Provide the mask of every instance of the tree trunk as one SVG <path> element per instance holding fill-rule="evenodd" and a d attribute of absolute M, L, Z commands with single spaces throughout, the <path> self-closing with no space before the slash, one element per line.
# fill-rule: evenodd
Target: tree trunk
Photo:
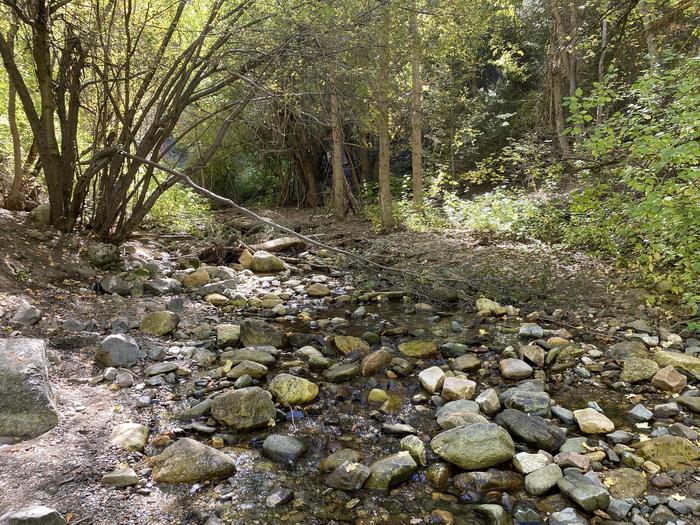
<path fill-rule="evenodd" d="M 377 97 L 378 121 L 377 125 L 379 138 L 379 168 L 378 172 L 379 190 L 380 220 L 382 229 L 391 229 L 394 225 L 390 181 L 390 148 L 389 123 L 389 46 L 390 16 L 389 8 L 385 4 L 382 15 L 381 42 L 379 48 L 379 56 L 377 86 Z"/>
<path fill-rule="evenodd" d="M 597 71 L 598 75 L 598 82 L 602 84 L 605 74 L 605 58 L 608 41 L 608 22 L 603 19 L 601 30 L 601 48 Z M 598 124 L 602 123 L 604 114 L 602 105 L 598 105 L 596 111 L 596 123 Z"/>
<path fill-rule="evenodd" d="M 414 207 L 418 209 L 423 206 L 422 183 L 422 136 L 421 107 L 422 84 L 420 71 L 421 59 L 421 36 L 418 21 L 417 5 L 416 0 L 412 0 L 410 11 L 411 55 L 412 84 L 411 103 L 411 136 L 412 170 L 413 202 Z"/>
<path fill-rule="evenodd" d="M 340 120 L 337 92 L 333 84 L 330 97 L 331 115 L 332 145 L 332 175 L 334 215 L 337 220 L 342 221 L 345 216 L 345 179 L 342 160 L 343 150 L 343 139 L 342 126 Z"/>
<path fill-rule="evenodd" d="M 372 169 L 372 164 L 370 159 L 369 140 L 365 138 L 360 145 L 358 149 L 358 159 L 361 175 L 360 179 L 363 181 L 367 181 L 373 178 Z"/>
<path fill-rule="evenodd" d="M 654 35 L 650 28 L 652 21 L 652 17 L 648 10 L 648 6 L 645 0 L 641 0 L 638 5 L 638 11 L 641 16 L 644 33 L 645 42 L 646 44 L 649 57 L 650 69 L 653 70 L 657 69 L 660 61 L 657 47 L 654 39 Z"/>
<path fill-rule="evenodd" d="M 8 78 L 8 102 L 7 107 L 8 123 L 10 130 L 13 153 L 13 177 L 10 189 L 5 202 L 5 207 L 10 210 L 19 210 L 23 209 L 21 192 L 24 176 L 21 142 L 17 121 L 16 112 L 16 88 L 12 78 Z M 13 54 L 14 52 L 14 43 L 18 28 L 16 16 L 13 16 L 11 27 L 8 37 L 8 43 Z"/>
<path fill-rule="evenodd" d="M 550 87 L 554 112 L 557 136 L 563 159 L 569 159 L 573 156 L 566 133 L 566 124 L 563 106 L 562 87 L 564 72 L 562 68 L 566 67 L 568 69 L 571 65 L 566 54 L 563 49 L 563 38 L 565 30 L 562 18 L 560 14 L 555 0 L 550 0 L 548 4 L 553 21 L 553 24 L 550 47 L 549 67 Z M 569 79 L 575 76 L 569 71 Z"/>

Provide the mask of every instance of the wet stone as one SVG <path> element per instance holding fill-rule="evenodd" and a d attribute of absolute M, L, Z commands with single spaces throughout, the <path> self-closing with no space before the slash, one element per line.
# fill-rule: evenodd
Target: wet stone
<path fill-rule="evenodd" d="M 525 488 L 528 494 L 535 496 L 538 496 L 544 494 L 557 485 L 557 483 L 563 476 L 561 468 L 555 464 L 550 464 L 529 474 L 525 478 Z"/>
<path fill-rule="evenodd" d="M 524 379 L 531 376 L 533 372 L 532 367 L 522 360 L 511 358 L 500 360 L 499 365 L 499 369 L 502 376 L 507 379 Z"/>
<path fill-rule="evenodd" d="M 518 387 L 505 390 L 499 397 L 500 401 L 505 407 L 520 410 L 529 414 L 544 417 L 549 417 L 551 412 L 551 397 L 545 392 L 528 390 Z"/>
<path fill-rule="evenodd" d="M 160 454 L 149 459 L 149 462 L 153 469 L 153 477 L 154 481 L 166 483 L 187 483 L 195 481 L 218 479 L 223 479 L 233 475 L 236 471 L 235 461 L 224 453 L 190 438 L 181 438 L 169 446 Z"/>
<path fill-rule="evenodd" d="M 237 390 L 231 390 L 215 398 L 212 404 L 211 411 L 213 417 L 218 421 L 229 426 L 235 430 L 245 431 L 267 426 L 273 424 L 276 416 L 276 409 L 269 393 L 258 387 L 250 387 Z"/>
<path fill-rule="evenodd" d="M 343 490 L 359 490 L 370 476 L 372 472 L 370 468 L 360 463 L 345 461 L 329 474 L 326 480 L 326 484 L 336 489 Z"/>
<path fill-rule="evenodd" d="M 501 407 L 500 401 L 497 393 L 494 388 L 489 388 L 480 393 L 477 397 L 475 401 L 483 412 L 489 415 L 493 415 L 499 411 Z"/>
<path fill-rule="evenodd" d="M 433 451 L 443 459 L 466 470 L 471 470 L 493 466 L 511 459 L 514 455 L 514 443 L 506 431 L 497 425 L 490 423 L 474 423 L 474 424 L 457 427 L 441 433 L 434 437 L 430 444 Z"/>
<path fill-rule="evenodd" d="M 592 481 L 583 475 L 575 473 L 571 473 L 559 480 L 558 485 L 561 491 L 564 493 L 581 508 L 589 512 L 593 512 L 599 509 L 603 510 L 607 509 L 610 500 L 610 496 L 607 490 L 602 486 Z"/>
<path fill-rule="evenodd" d="M 458 357 L 452 362 L 451 366 L 453 370 L 460 371 L 470 371 L 479 369 L 482 365 L 482 361 L 478 357 L 473 354 L 465 354 Z"/>
<path fill-rule="evenodd" d="M 378 372 L 379 372 L 390 364 L 392 360 L 391 354 L 386 349 L 380 349 L 366 356 L 362 361 L 361 371 L 363 376 L 370 376 Z"/>
<path fill-rule="evenodd" d="M 305 442 L 292 436 L 277 434 L 268 435 L 263 444 L 263 455 L 271 460 L 282 463 L 293 463 L 306 451 L 308 447 Z"/>
<path fill-rule="evenodd" d="M 418 374 L 418 379 L 422 387 L 431 394 L 441 389 L 446 376 L 442 369 L 436 366 L 432 367 L 422 371 Z"/>
<path fill-rule="evenodd" d="M 434 357 L 438 352 L 438 345 L 433 341 L 419 340 L 401 343 L 399 346 L 399 351 L 403 354 L 409 357 L 421 358 Z"/>
<path fill-rule="evenodd" d="M 510 433 L 518 439 L 533 446 L 553 452 L 557 451 L 565 441 L 566 437 L 566 432 L 552 424 L 548 421 L 538 416 L 531 416 L 523 412 L 513 409 L 507 409 L 496 416 L 495 421 L 500 425 L 507 429 Z"/>
<path fill-rule="evenodd" d="M 512 492 L 522 489 L 523 485 L 523 476 L 518 473 L 491 468 L 484 472 L 469 472 L 456 475 L 453 480 L 454 486 L 462 492 L 487 492 L 492 490 Z"/>
<path fill-rule="evenodd" d="M 365 488 L 370 489 L 386 489 L 411 478 L 414 473 L 417 469 L 417 464 L 408 452 L 404 451 L 376 460 L 370 467 L 371 473 L 365 484 Z"/>
<path fill-rule="evenodd" d="M 513 457 L 513 464 L 517 471 L 523 474 L 528 474 L 542 468 L 551 463 L 550 458 L 543 454 L 532 454 L 525 452 L 520 452 Z"/>
<path fill-rule="evenodd" d="M 363 461 L 364 457 L 362 453 L 352 449 L 344 448 L 332 453 L 321 461 L 319 465 L 320 470 L 328 472 L 334 470 L 344 462 L 359 463 Z"/>
<path fill-rule="evenodd" d="M 355 376 L 360 372 L 360 367 L 356 364 L 352 363 L 340 364 L 340 363 L 332 366 L 324 372 L 324 378 L 328 381 L 334 383 L 345 381 L 350 379 Z"/>
<path fill-rule="evenodd" d="M 574 416 L 582 432 L 589 434 L 607 433 L 612 432 L 615 428 L 613 422 L 604 415 L 591 408 L 587 408 L 574 411 Z"/>

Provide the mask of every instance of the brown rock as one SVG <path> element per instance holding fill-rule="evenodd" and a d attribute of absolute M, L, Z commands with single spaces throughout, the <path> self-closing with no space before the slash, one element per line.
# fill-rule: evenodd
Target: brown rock
<path fill-rule="evenodd" d="M 679 392 L 684 389 L 687 383 L 687 379 L 686 376 L 680 373 L 672 366 L 666 366 L 658 371 L 653 377 L 651 381 L 651 384 L 658 389 L 675 393 Z"/>
<path fill-rule="evenodd" d="M 382 348 L 366 356 L 362 361 L 362 376 L 369 376 L 374 374 L 389 365 L 392 359 L 391 354 L 386 350 Z"/>

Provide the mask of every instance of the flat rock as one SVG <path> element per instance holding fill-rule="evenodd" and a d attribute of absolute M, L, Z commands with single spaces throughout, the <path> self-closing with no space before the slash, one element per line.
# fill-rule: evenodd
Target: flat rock
<path fill-rule="evenodd" d="M 230 390 L 214 399 L 211 409 L 212 416 L 219 422 L 227 425 L 237 431 L 245 431 L 273 425 L 276 417 L 276 409 L 271 397 L 270 393 L 258 387 L 252 387 Z"/>
<path fill-rule="evenodd" d="M 542 468 L 551 463 L 551 459 L 543 454 L 533 454 L 525 452 L 518 452 L 513 459 L 513 464 L 517 471 L 523 474 L 528 474 Z"/>
<path fill-rule="evenodd" d="M 197 481 L 212 480 L 228 478 L 237 472 L 234 460 L 224 453 L 190 438 L 181 438 L 169 446 L 160 454 L 149 459 L 149 462 L 153 469 L 152 476 L 154 481 L 165 483 L 189 483 Z"/>
<path fill-rule="evenodd" d="M 700 448 L 687 439 L 681 437 L 670 435 L 659 436 L 638 444 L 637 453 L 644 458 L 658 465 L 664 470 L 684 470 L 688 468 L 696 467 L 700 466 Z"/>
<path fill-rule="evenodd" d="M 410 479 L 417 469 L 417 464 L 411 456 L 409 452 L 403 451 L 383 458 L 376 461 L 370 466 L 370 475 L 365 484 L 365 488 L 370 489 L 381 489 L 385 490 L 397 484 Z"/>
<path fill-rule="evenodd" d="M 611 496 L 618 499 L 638 498 L 646 493 L 648 486 L 647 478 L 642 472 L 629 468 L 622 468 L 606 472 L 605 477 L 605 485 L 607 486 Z"/>
<path fill-rule="evenodd" d="M 149 431 L 148 427 L 144 425 L 135 423 L 124 423 L 116 426 L 111 433 L 109 440 L 110 444 L 121 448 L 128 451 L 142 451 L 145 447 Z"/>
<path fill-rule="evenodd" d="M 49 379 L 45 343 L 40 339 L 18 338 L 20 339 L 0 339 L 0 436 L 27 437 L 34 437 L 46 432 L 58 424 L 59 417 Z"/>
<path fill-rule="evenodd" d="M 131 468 L 121 468 L 104 475 L 101 480 L 103 485 L 116 488 L 123 488 L 129 486 L 136 485 L 139 480 L 137 473 Z"/>
<path fill-rule="evenodd" d="M 263 443 L 263 455 L 268 458 L 274 461 L 284 463 L 294 463 L 308 448 L 307 444 L 303 441 L 295 437 L 286 435 L 277 434 L 273 434 L 266 437 Z"/>
<path fill-rule="evenodd" d="M 66 521 L 56 510 L 43 506 L 34 506 L 8 512 L 0 516 L 0 525 L 65 525 Z"/>
<path fill-rule="evenodd" d="M 35 324 L 42 318 L 42 311 L 38 308 L 24 301 L 16 309 L 11 321 L 14 324 L 25 326 L 30 326 Z"/>
<path fill-rule="evenodd" d="M 544 417 L 549 417 L 551 413 L 551 398 L 546 392 L 529 390 L 519 387 L 515 387 L 506 390 L 500 394 L 499 398 L 501 403 L 506 407 L 520 410 L 529 414 Z"/>
<path fill-rule="evenodd" d="M 139 328 L 145 334 L 156 336 L 161 336 L 169 334 L 175 331 L 179 325 L 180 319 L 176 313 L 165 310 L 146 313 L 141 320 Z"/>
<path fill-rule="evenodd" d="M 580 507 L 588 512 L 593 512 L 597 510 L 606 510 L 610 501 L 610 495 L 604 487 L 581 474 L 577 473 L 570 473 L 558 481 L 558 485 L 561 491 L 565 494 Z"/>
<path fill-rule="evenodd" d="M 369 352 L 370 348 L 367 342 L 357 337 L 351 336 L 336 335 L 333 340 L 336 348 L 340 354 L 347 355 L 356 352 L 364 354 Z"/>
<path fill-rule="evenodd" d="M 258 319 L 245 319 L 240 326 L 240 339 L 244 346 L 262 346 L 267 345 L 275 347 L 284 347 L 287 341 L 284 333 L 280 330 L 265 321 Z"/>
<path fill-rule="evenodd" d="M 533 446 L 552 452 L 557 452 L 566 439 L 566 431 L 557 427 L 545 419 L 538 416 L 532 416 L 515 409 L 507 409 L 496 415 L 495 422 L 504 427 L 512 435 L 518 439 Z"/>
<path fill-rule="evenodd" d="M 249 360 L 243 360 L 235 366 L 226 374 L 228 378 L 237 379 L 245 375 L 247 375 L 255 379 L 259 379 L 267 375 L 268 369 L 265 365 Z"/>
<path fill-rule="evenodd" d="M 452 362 L 451 366 L 453 370 L 460 371 L 470 371 L 479 369 L 482 365 L 482 361 L 476 355 L 467 353 L 458 357 Z"/>
<path fill-rule="evenodd" d="M 363 461 L 364 455 L 360 452 L 352 449 L 344 448 L 332 453 L 322 460 L 319 465 L 319 469 L 323 471 L 328 472 L 335 470 L 340 465 L 345 462 L 355 463 L 359 463 Z"/>
<path fill-rule="evenodd" d="M 649 357 L 649 351 L 645 344 L 639 341 L 633 341 L 624 341 L 616 343 L 608 348 L 608 352 L 613 359 L 624 361 L 624 360 L 632 358 L 644 359 Z"/>
<path fill-rule="evenodd" d="M 615 427 L 612 421 L 604 415 L 591 408 L 590 408 L 575 410 L 574 413 L 574 417 L 582 432 L 589 434 L 609 433 L 615 430 Z"/>
<path fill-rule="evenodd" d="M 370 468 L 360 463 L 345 461 L 329 474 L 326 480 L 326 484 L 333 488 L 340 490 L 359 490 L 370 476 L 372 472 Z"/>
<path fill-rule="evenodd" d="M 513 358 L 508 358 L 500 361 L 499 364 L 499 369 L 501 376 L 507 379 L 514 379 L 516 380 L 528 378 L 532 375 L 533 371 L 532 367 L 522 360 Z"/>
<path fill-rule="evenodd" d="M 352 363 L 338 363 L 325 370 L 323 375 L 326 380 L 333 383 L 341 382 L 348 380 L 357 375 L 360 371 L 359 365 Z"/>
<path fill-rule="evenodd" d="M 544 467 L 532 472 L 525 477 L 525 488 L 528 494 L 534 496 L 538 496 L 544 494 L 557 485 L 558 481 L 563 477 L 562 471 L 558 464 L 549 464 Z"/>
<path fill-rule="evenodd" d="M 650 359 L 633 358 L 625 359 L 620 378 L 621 381 L 632 383 L 649 380 L 658 372 L 659 368 L 658 364 L 654 361 Z"/>
<path fill-rule="evenodd" d="M 399 345 L 399 351 L 403 354 L 409 357 L 420 358 L 435 357 L 438 353 L 438 346 L 435 341 L 421 340 L 417 340 L 413 341 L 405 342 Z"/>
<path fill-rule="evenodd" d="M 314 383 L 303 378 L 297 377 L 290 374 L 283 373 L 275 376 L 268 386 L 270 392 L 274 395 L 278 402 L 290 404 L 308 403 L 316 399 L 319 392 L 319 387 Z"/>
<path fill-rule="evenodd" d="M 446 377 L 443 382 L 441 397 L 447 401 L 463 399 L 472 399 L 474 395 L 477 386 L 475 382 L 469 379 L 454 377 Z"/>
<path fill-rule="evenodd" d="M 497 425 L 490 423 L 474 423 L 474 424 L 457 427 L 438 434 L 431 440 L 430 445 L 433 451 L 443 459 L 466 470 L 473 470 L 493 466 L 511 459 L 515 453 L 513 440 L 505 430 Z"/>
<path fill-rule="evenodd" d="M 220 360 L 222 363 L 229 362 L 233 365 L 236 365 L 244 361 L 252 361 L 267 366 L 273 365 L 276 361 L 276 357 L 270 352 L 264 349 L 265 347 L 248 347 L 224 352 L 220 356 Z"/>

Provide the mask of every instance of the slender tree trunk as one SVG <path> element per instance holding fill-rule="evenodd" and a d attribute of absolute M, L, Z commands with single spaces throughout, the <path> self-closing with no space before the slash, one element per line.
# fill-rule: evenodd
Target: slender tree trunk
<path fill-rule="evenodd" d="M 567 56 L 562 47 L 563 43 L 564 28 L 562 18 L 560 14 L 555 0 L 550 0 L 548 4 L 553 21 L 552 33 L 550 47 L 549 67 L 550 87 L 554 112 L 556 131 L 561 152 L 563 159 L 569 159 L 573 156 L 566 133 L 566 125 L 563 104 L 562 87 L 564 72 L 562 68 L 566 67 L 568 69 L 570 65 Z M 569 79 L 573 76 L 569 70 Z"/>
<path fill-rule="evenodd" d="M 605 58 L 608 41 L 608 22 L 603 19 L 601 30 L 601 46 L 600 57 L 599 57 L 597 70 L 598 76 L 598 82 L 602 83 L 605 75 Z M 603 107 L 602 105 L 598 105 L 596 111 L 596 121 L 598 124 L 602 123 L 604 114 Z"/>
<path fill-rule="evenodd" d="M 417 209 L 423 206 L 422 181 L 422 137 L 421 106 L 422 86 L 420 70 L 421 60 L 421 36 L 418 22 L 417 5 L 416 0 L 412 0 L 411 4 L 410 13 L 411 53 L 412 86 L 411 107 L 411 135 L 412 169 L 413 205 Z"/>
<path fill-rule="evenodd" d="M 21 142 L 17 120 L 16 88 L 12 78 L 8 78 L 8 99 L 7 112 L 13 151 L 13 177 L 10 189 L 5 202 L 5 207 L 10 210 L 18 210 L 22 209 L 22 202 L 21 193 L 24 177 Z M 14 43 L 18 28 L 16 16 L 13 16 L 8 41 L 11 50 L 14 54 Z"/>
<path fill-rule="evenodd" d="M 379 53 L 377 87 L 377 97 L 378 121 L 377 125 L 379 138 L 379 168 L 378 173 L 379 191 L 380 219 L 382 229 L 391 229 L 394 225 L 390 181 L 390 148 L 389 121 L 389 48 L 390 16 L 389 8 L 385 4 L 382 15 L 383 21 L 381 32 L 381 40 L 379 48 Z"/>
<path fill-rule="evenodd" d="M 360 181 L 366 181 L 372 179 L 372 164 L 370 160 L 369 149 L 369 140 L 365 138 L 358 149 L 358 160 L 361 174 Z"/>
<path fill-rule="evenodd" d="M 564 159 L 569 159 L 573 156 L 565 130 L 566 129 L 561 88 L 561 78 L 560 69 L 552 68 L 551 75 L 551 85 L 552 101 L 554 108 L 556 129 L 561 152 Z"/>
<path fill-rule="evenodd" d="M 658 50 L 654 39 L 654 35 L 650 28 L 652 21 L 652 17 L 648 9 L 648 6 L 645 0 L 641 0 L 638 5 L 638 11 L 641 16 L 644 32 L 644 36 L 649 58 L 650 69 L 656 70 L 660 62 Z"/>
<path fill-rule="evenodd" d="M 345 216 L 345 179 L 342 160 L 343 150 L 343 142 L 342 125 L 340 121 L 338 98 L 335 86 L 333 84 L 330 97 L 331 115 L 332 143 L 332 168 L 333 200 L 334 214 L 337 220 L 342 221 Z"/>
<path fill-rule="evenodd" d="M 568 56 L 569 96 L 575 96 L 577 85 L 577 55 L 575 46 L 576 42 L 577 19 L 576 2 L 572 1 L 569 7 L 570 12 L 568 33 L 571 37 L 570 46 L 568 52 Z"/>

